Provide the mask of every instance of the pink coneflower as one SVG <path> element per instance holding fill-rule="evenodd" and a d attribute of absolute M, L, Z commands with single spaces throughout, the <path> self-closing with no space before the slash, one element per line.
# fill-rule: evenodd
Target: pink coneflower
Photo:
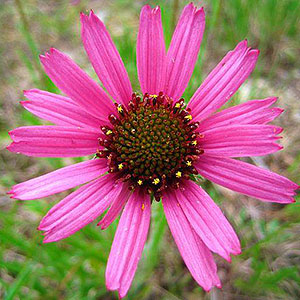
<path fill-rule="evenodd" d="M 21 127 L 9 132 L 13 142 L 7 147 L 10 151 L 36 157 L 71 157 L 95 155 L 94 159 L 63 168 L 31 180 L 15 185 L 9 193 L 14 198 L 25 200 L 41 198 L 84 184 L 53 207 L 43 219 L 38 228 L 45 233 L 44 243 L 53 242 L 66 238 L 108 211 L 99 223 L 102 229 L 106 228 L 122 213 L 109 256 L 106 272 L 106 285 L 109 290 L 117 290 L 121 298 L 126 295 L 133 279 L 148 233 L 152 200 L 162 201 L 169 227 L 184 261 L 196 282 L 208 291 L 214 286 L 221 287 L 212 253 L 217 253 L 230 262 L 231 256 L 241 252 L 239 239 L 221 211 L 205 191 L 193 181 L 194 175 L 199 174 L 211 181 L 233 190 L 268 202 L 291 203 L 298 185 L 286 178 L 266 170 L 233 158 L 263 155 L 276 152 L 282 148 L 276 142 L 282 129 L 268 124 L 283 111 L 279 108 L 271 108 L 276 98 L 249 101 L 216 113 L 219 108 L 228 101 L 253 70 L 260 51 L 248 47 L 246 41 L 241 42 L 223 58 L 198 89 L 186 107 L 182 95 L 192 74 L 197 59 L 205 24 L 204 8 L 198 9 L 191 3 L 184 8 L 177 25 L 169 48 L 166 53 L 162 27 L 160 7 L 143 6 L 140 17 L 140 25 L 137 41 L 137 70 L 143 96 L 133 93 L 125 67 L 104 25 L 92 11 L 88 16 L 81 14 L 83 44 L 91 62 L 107 93 L 67 56 L 53 48 L 40 59 L 48 75 L 67 97 L 39 90 L 25 91 L 25 97 L 29 99 L 20 103 L 28 110 L 39 117 L 54 123 L 54 126 L 39 126 Z"/>

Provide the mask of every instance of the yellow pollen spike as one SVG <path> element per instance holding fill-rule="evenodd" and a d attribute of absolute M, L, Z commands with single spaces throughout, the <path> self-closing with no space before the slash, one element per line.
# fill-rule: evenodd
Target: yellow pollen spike
<path fill-rule="evenodd" d="M 180 108 L 181 107 L 180 103 L 176 103 L 175 106 L 175 108 Z"/>
<path fill-rule="evenodd" d="M 177 173 L 176 171 L 176 177 L 179 178 L 182 176 L 182 172 L 178 171 Z"/>
<path fill-rule="evenodd" d="M 190 115 L 186 115 L 188 116 L 183 117 L 188 120 L 192 120 L 192 116 Z"/>
<path fill-rule="evenodd" d="M 108 135 L 112 134 L 112 130 L 108 130 L 106 133 L 106 135 Z"/>
<path fill-rule="evenodd" d="M 197 145 L 197 141 L 195 139 L 194 142 L 193 140 L 191 144 L 195 146 Z"/>
<path fill-rule="evenodd" d="M 191 161 L 187 161 L 186 163 L 188 167 L 189 165 L 189 167 L 192 166 L 192 162 Z"/>
<path fill-rule="evenodd" d="M 155 178 L 152 183 L 155 185 L 157 185 L 160 181 L 160 179 L 159 178 Z"/>
<path fill-rule="evenodd" d="M 146 209 L 145 208 L 145 205 L 143 203 L 142 205 L 142 210 Z"/>
<path fill-rule="evenodd" d="M 141 180 L 139 180 L 137 181 L 138 185 L 142 185 L 143 183 L 143 181 Z"/>
<path fill-rule="evenodd" d="M 124 166 L 123 163 L 121 163 L 118 165 L 118 169 L 121 170 L 122 170 Z"/>
<path fill-rule="evenodd" d="M 123 108 L 120 106 L 117 107 L 118 112 L 122 113 L 123 112 Z"/>
<path fill-rule="evenodd" d="M 159 97 L 157 96 L 159 95 L 153 94 L 151 95 L 150 96 L 150 97 L 155 98 Z"/>

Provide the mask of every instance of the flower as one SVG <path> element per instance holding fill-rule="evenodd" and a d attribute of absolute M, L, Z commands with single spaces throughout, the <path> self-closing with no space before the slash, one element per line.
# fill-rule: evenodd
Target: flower
<path fill-rule="evenodd" d="M 247 47 L 247 41 L 241 42 L 223 58 L 198 89 L 186 107 L 182 96 L 191 76 L 197 59 L 205 24 L 204 8 L 198 9 L 192 3 L 184 7 L 167 53 L 165 49 L 159 6 L 153 9 L 146 4 L 141 11 L 137 45 L 137 61 L 138 75 L 143 95 L 132 93 L 131 84 L 122 61 L 104 25 L 92 11 L 88 16 L 81 14 L 83 44 L 91 62 L 107 93 L 67 56 L 54 48 L 40 58 L 47 74 L 67 97 L 35 89 L 24 92 L 28 100 L 20 102 L 28 111 L 56 125 L 19 127 L 9 133 L 13 141 L 8 147 L 10 151 L 36 157 L 73 157 L 95 154 L 94 159 L 68 166 L 47 174 L 16 185 L 10 190 L 11 197 L 23 200 L 42 198 L 78 186 L 82 186 L 55 205 L 42 220 L 38 229 L 44 231 L 44 243 L 57 241 L 69 236 L 94 220 L 108 210 L 98 224 L 104 230 L 122 213 L 109 256 L 106 272 L 106 285 L 109 290 L 117 290 L 121 298 L 126 295 L 130 287 L 146 240 L 150 222 L 151 195 L 158 201 L 162 200 L 168 224 L 185 263 L 196 282 L 208 292 L 213 286 L 221 287 L 212 253 L 216 253 L 227 260 L 241 252 L 240 242 L 235 232 L 221 211 L 205 191 L 192 180 L 196 174 L 237 192 L 269 202 L 292 203 L 298 185 L 279 175 L 234 158 L 264 155 L 283 149 L 276 143 L 282 128 L 267 124 L 281 114 L 282 109 L 270 106 L 277 101 L 272 97 L 260 100 L 254 100 L 216 112 L 223 105 L 229 100 L 254 69 L 260 51 Z"/>

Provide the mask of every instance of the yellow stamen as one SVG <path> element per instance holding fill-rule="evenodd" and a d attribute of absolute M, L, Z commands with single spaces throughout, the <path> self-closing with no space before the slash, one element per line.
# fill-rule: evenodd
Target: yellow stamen
<path fill-rule="evenodd" d="M 119 113 L 122 113 L 123 112 L 123 108 L 120 106 L 118 106 L 117 109 Z"/>
<path fill-rule="evenodd" d="M 193 140 L 191 144 L 195 146 L 197 145 L 197 141 L 195 139 L 194 142 Z"/>
<path fill-rule="evenodd" d="M 181 104 L 180 106 L 180 103 L 176 103 L 175 106 L 175 108 L 180 108 Z"/>
<path fill-rule="evenodd" d="M 142 205 L 142 210 L 146 209 L 145 208 L 145 205 L 143 203 Z"/>
<path fill-rule="evenodd" d="M 142 185 L 143 183 L 143 181 L 141 180 L 139 180 L 137 181 L 138 185 Z"/>
<path fill-rule="evenodd" d="M 155 98 L 159 97 L 157 96 L 159 95 L 153 94 L 151 95 L 150 96 L 150 97 Z"/>
<path fill-rule="evenodd" d="M 179 178 L 182 176 L 182 172 L 181 171 L 177 171 L 179 172 L 176 172 L 176 177 Z"/>
<path fill-rule="evenodd" d="M 121 163 L 118 165 L 118 169 L 121 170 L 122 170 L 124 166 L 123 163 Z"/>
<path fill-rule="evenodd" d="M 192 166 L 192 162 L 191 161 L 187 161 L 186 163 L 188 167 L 189 165 L 189 167 Z"/>
<path fill-rule="evenodd" d="M 112 130 L 108 130 L 106 133 L 106 135 L 109 135 L 113 133 Z"/>
<path fill-rule="evenodd" d="M 188 116 L 183 117 L 188 120 L 192 120 L 192 116 L 190 115 L 186 115 Z"/>
<path fill-rule="evenodd" d="M 155 185 L 157 185 L 160 181 L 160 179 L 159 178 L 155 178 L 152 183 Z"/>

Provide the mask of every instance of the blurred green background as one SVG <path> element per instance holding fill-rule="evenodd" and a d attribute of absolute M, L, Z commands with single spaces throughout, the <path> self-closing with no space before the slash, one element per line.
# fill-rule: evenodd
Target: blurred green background
<path fill-rule="evenodd" d="M 139 90 L 135 61 L 135 46 L 140 8 L 145 4 L 161 5 L 162 9 L 165 38 L 168 45 L 179 14 L 186 1 L 136 1 L 120 0 L 116 1 L 20 0 L 0 0 L 0 7 L 0 131 L 0 207 L 0 299 L 117 299 L 117 295 L 106 291 L 104 279 L 105 267 L 117 222 L 103 232 L 93 223 L 66 240 L 50 244 L 42 244 L 42 236 L 36 229 L 42 217 L 50 208 L 68 193 L 63 193 L 46 199 L 23 202 L 10 199 L 6 194 L 10 186 L 80 160 L 76 159 L 59 159 L 33 158 L 9 153 L 5 148 L 10 142 L 7 132 L 15 127 L 43 123 L 19 106 L 18 101 L 23 99 L 22 89 L 39 88 L 54 92 L 59 92 L 43 72 L 37 56 L 54 47 L 66 52 L 90 74 L 95 77 L 80 40 L 79 12 L 91 9 L 105 22 L 125 63 L 135 90 Z M 238 232 L 243 248 L 242 255 L 235 257 L 230 264 L 216 256 L 223 289 L 214 289 L 208 295 L 194 282 L 181 259 L 166 224 L 160 203 L 154 203 L 151 230 L 136 276 L 127 299 L 299 299 L 300 291 L 300 211 L 299 202 L 286 206 L 261 202 L 213 185 L 207 181 L 202 183 L 220 206 Z M 185 98 L 189 99 L 202 80 L 219 60 L 241 40 L 247 38 L 252 47 L 258 47 L 261 52 L 256 70 L 234 97 L 230 105 L 252 99 L 279 96 L 278 104 L 286 110 L 276 124 L 285 127 L 282 143 L 286 149 L 273 155 L 250 159 L 252 163 L 273 170 L 299 183 L 300 145 L 300 104 L 299 100 L 300 84 L 300 0 L 213 0 L 194 3 L 205 7 L 207 24 L 199 59 L 189 86 L 185 93 Z"/>

